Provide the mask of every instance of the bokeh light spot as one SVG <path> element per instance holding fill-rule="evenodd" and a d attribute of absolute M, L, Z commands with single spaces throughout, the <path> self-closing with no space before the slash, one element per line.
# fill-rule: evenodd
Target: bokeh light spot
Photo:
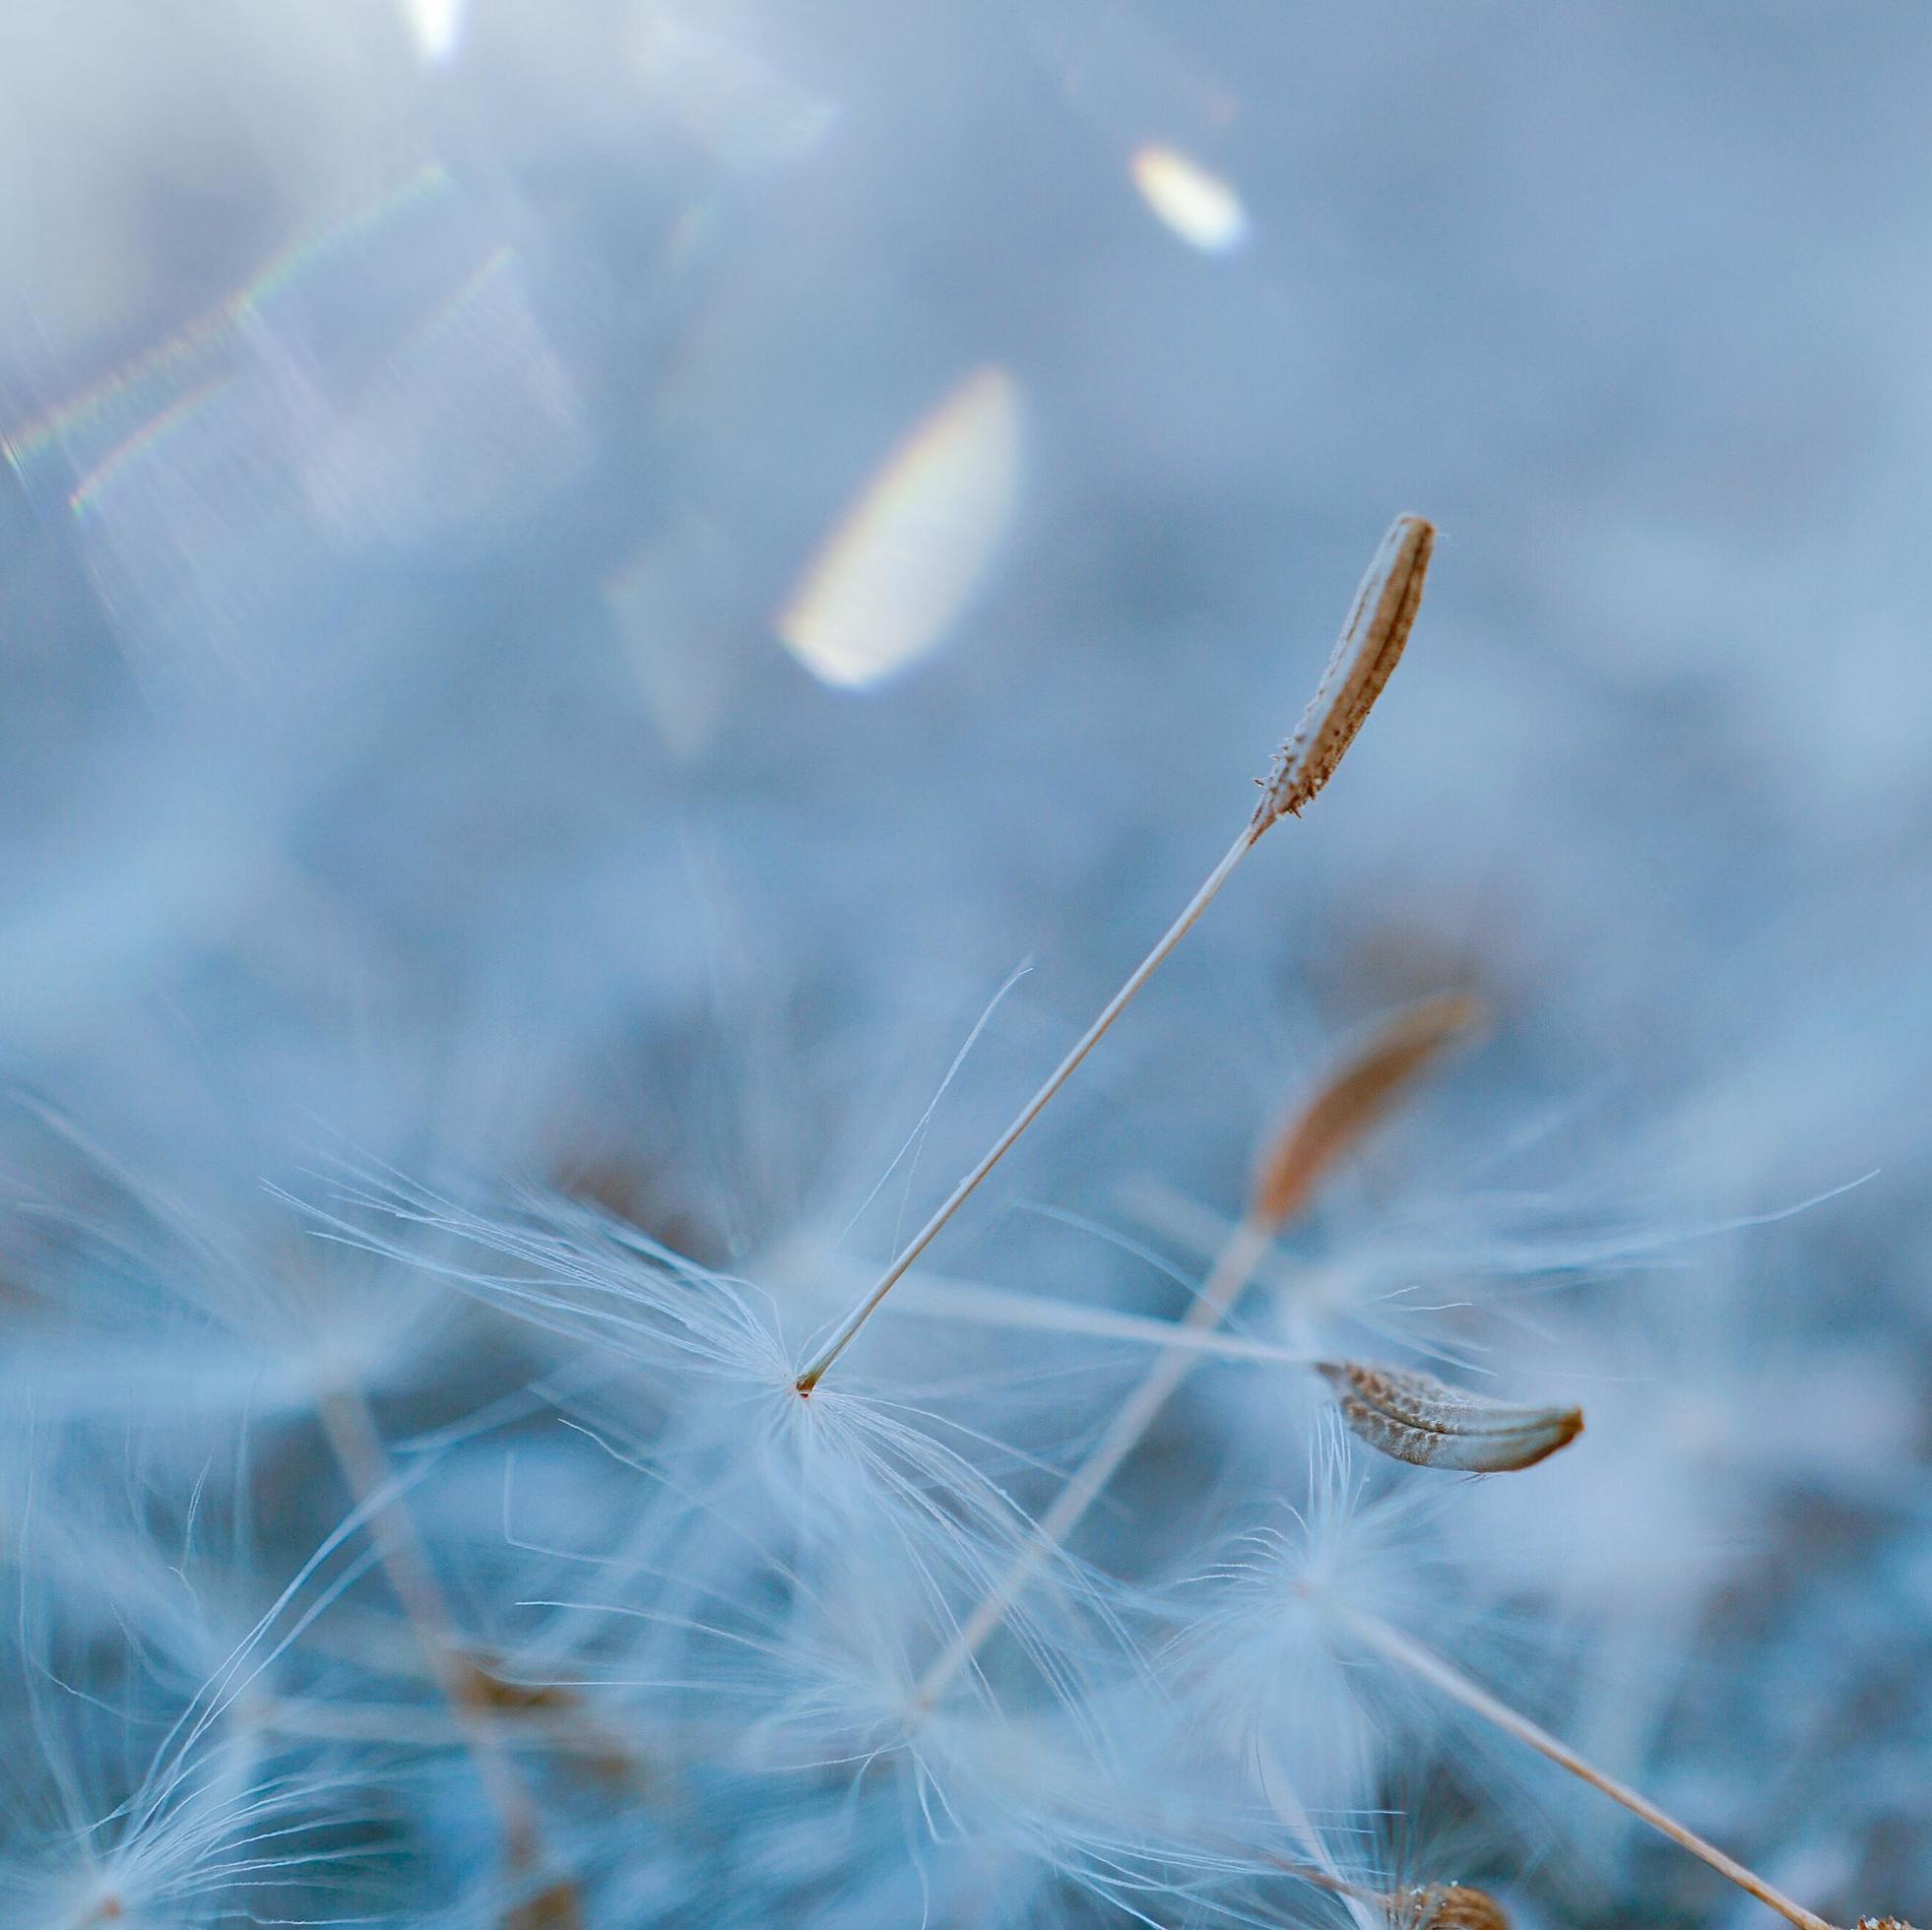
<path fill-rule="evenodd" d="M 852 689 L 868 685 L 922 657 L 942 638 L 991 567 L 1010 527 L 1021 479 L 1021 405 L 1016 383 L 999 367 L 983 367 L 963 381 L 910 432 L 865 485 L 819 549 L 775 621 L 778 635 L 807 669 L 823 682 Z"/>
<path fill-rule="evenodd" d="M 1251 230 L 1248 216 L 1239 196 L 1229 184 L 1176 149 L 1158 144 L 1144 144 L 1133 152 L 1129 165 L 1130 176 L 1146 205 L 1169 229 L 1191 245 L 1206 253 L 1227 253 L 1242 245 Z"/>

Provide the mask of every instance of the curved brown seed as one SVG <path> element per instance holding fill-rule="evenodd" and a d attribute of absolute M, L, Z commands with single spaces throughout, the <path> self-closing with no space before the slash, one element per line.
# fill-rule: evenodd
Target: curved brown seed
<path fill-rule="evenodd" d="M 1334 1389 L 1343 1418 L 1355 1434 L 1380 1451 L 1414 1465 L 1444 1467 L 1466 1472 L 1514 1471 L 1530 1467 L 1570 1444 L 1584 1428 L 1580 1409 L 1522 1406 L 1467 1392 L 1424 1373 L 1358 1362 L 1322 1362 L 1317 1367 Z"/>
<path fill-rule="evenodd" d="M 1256 1170 L 1251 1201 L 1251 1217 L 1272 1229 L 1303 1207 L 1320 1178 L 1392 1108 L 1405 1090 L 1455 1041 L 1470 1032 L 1483 1016 L 1478 1002 L 1466 995 L 1449 994 L 1423 999 L 1387 1016 L 1345 1062 L 1336 1068 L 1271 1143 Z"/>
<path fill-rule="evenodd" d="M 1435 536 L 1434 526 L 1416 515 L 1402 515 L 1391 525 L 1358 589 L 1356 601 L 1316 692 L 1293 735 L 1279 749 L 1262 784 L 1263 794 L 1252 822 L 1256 835 L 1283 815 L 1299 813 L 1332 775 L 1399 660 L 1418 610 Z"/>

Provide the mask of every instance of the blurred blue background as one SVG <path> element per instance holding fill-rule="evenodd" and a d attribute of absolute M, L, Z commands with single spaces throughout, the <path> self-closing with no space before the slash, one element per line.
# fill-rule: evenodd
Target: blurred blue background
<path fill-rule="evenodd" d="M 1446 983 L 1482 991 L 1498 1032 L 1445 1137 L 1496 1144 L 1557 1114 L 1539 1195 L 1677 1227 L 1771 1212 L 1876 1174 L 1775 1238 L 1776 1312 L 1743 1292 L 1683 1345 L 1738 1357 L 1763 1330 L 1833 1334 L 1878 1375 L 1880 1527 L 1857 1532 L 1906 1632 L 1932 1625 L 1924 1515 L 1932 675 L 1932 16 L 1915 4 L 1392 5 L 400 0 L 349 4 L 12 0 L 0 25 L 0 1076 L 187 1185 L 286 1176 L 325 1143 L 583 1182 L 712 1259 L 770 1250 L 804 1214 L 855 1207 L 1008 969 L 1035 960 L 982 1070 L 991 1114 L 1129 965 L 1238 827 L 1391 514 L 1416 509 L 1443 532 L 1411 654 L 1336 784 L 1217 908 L 1006 1188 L 1104 1215 L 1136 1170 L 1233 1201 L 1253 1134 L 1342 1027 Z M 1850 1797 L 1828 1766 L 1870 1744 L 1856 1723 L 1813 1747 L 1830 1871 L 1910 1864 L 1897 1777 Z M 1802 1594 L 1814 1554 L 1847 1529 L 1763 1520 L 1799 1675 L 1842 1607 Z M 1746 1811 L 1754 1721 L 1719 1684 L 1683 1745 Z M 0 1130 L 19 1187 L 45 1158 L 26 1111 Z"/>

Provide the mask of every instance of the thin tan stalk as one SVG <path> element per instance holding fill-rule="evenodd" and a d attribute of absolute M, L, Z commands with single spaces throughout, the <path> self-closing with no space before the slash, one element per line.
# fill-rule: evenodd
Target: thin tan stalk
<path fill-rule="evenodd" d="M 365 1394 L 349 1386 L 325 1393 L 316 1404 L 323 1434 L 356 1503 L 369 1511 L 370 1533 L 386 1578 L 417 1636 L 439 1690 L 461 1731 L 486 1798 L 500 1823 L 508 1868 L 520 1876 L 540 1869 L 544 1859 L 543 1835 L 535 1804 L 501 1737 L 483 1677 L 464 1652 L 452 1612 L 431 1566 Z M 531 1930 L 553 1925 L 568 1930 L 579 1921 L 572 1886 L 558 1883 L 511 1907 L 505 1930 Z"/>
<path fill-rule="evenodd" d="M 1281 816 L 1298 814 L 1329 779 L 1399 659 L 1418 609 L 1434 537 L 1433 526 L 1412 515 L 1394 522 L 1357 591 L 1356 602 L 1317 691 L 1294 735 L 1283 744 L 1262 784 L 1262 796 L 1248 823 L 1179 916 L 1026 1105 L 891 1263 L 866 1296 L 797 1377 L 799 1394 L 807 1396 L 908 1269 L 1026 1130 L 1207 907 L 1254 845 Z"/>
<path fill-rule="evenodd" d="M 1183 911 L 1021 1111 L 887 1268 L 823 1348 L 797 1378 L 798 1391 L 807 1395 L 884 1299 L 948 1221 L 1042 1112 L 1164 960 L 1196 922 L 1261 834 L 1252 825 L 1243 831 Z"/>
<path fill-rule="evenodd" d="M 1428 1648 L 1379 1619 L 1351 1610 L 1342 1610 L 1345 1623 L 1365 1643 L 1499 1729 L 1537 1752 L 1624 1807 L 1802 1930 L 1835 1930 L 1831 1923 L 1777 1891 L 1773 1886 L 1683 1825 L 1627 1784 L 1592 1766 L 1571 1748 Z"/>

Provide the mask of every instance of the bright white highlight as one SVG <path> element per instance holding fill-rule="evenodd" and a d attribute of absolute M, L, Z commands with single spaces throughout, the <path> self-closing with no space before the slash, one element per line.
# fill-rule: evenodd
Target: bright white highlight
<path fill-rule="evenodd" d="M 460 47 L 469 0 L 403 0 L 403 12 L 419 55 L 426 64 L 443 64 L 454 58 Z"/>
<path fill-rule="evenodd" d="M 1003 370 L 986 366 L 968 377 L 911 431 L 860 492 L 823 544 L 776 620 L 777 634 L 817 678 L 836 687 L 862 688 L 917 660 L 940 641 L 995 562 L 1012 522 L 1021 475 L 1021 407 L 1017 386 Z"/>
<path fill-rule="evenodd" d="M 1131 158 L 1128 169 L 1135 186 L 1152 213 L 1180 238 L 1203 252 L 1217 254 L 1233 251 L 1245 241 L 1251 228 L 1245 208 L 1232 186 L 1176 149 L 1152 143 L 1138 147 Z"/>

